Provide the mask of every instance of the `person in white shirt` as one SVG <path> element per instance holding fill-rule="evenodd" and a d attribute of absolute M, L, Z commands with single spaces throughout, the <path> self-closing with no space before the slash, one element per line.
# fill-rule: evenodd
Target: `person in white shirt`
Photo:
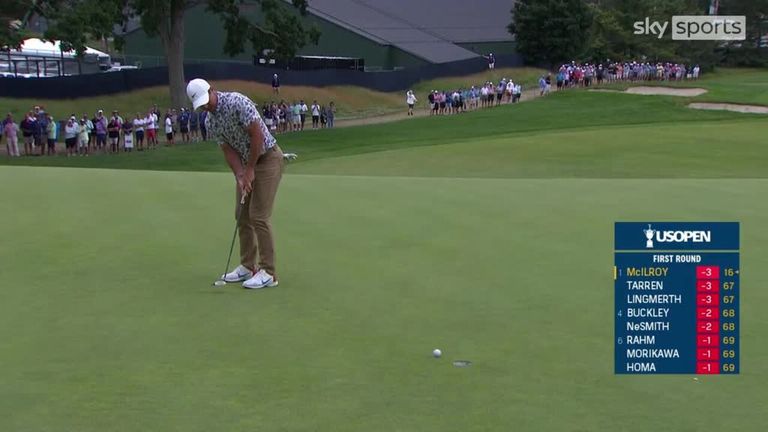
<path fill-rule="evenodd" d="M 147 140 L 148 148 L 154 148 L 157 144 L 157 137 L 158 121 L 159 119 L 156 113 L 152 110 L 150 110 L 147 115 L 147 127 L 146 125 L 147 133 Z"/>
<path fill-rule="evenodd" d="M 514 84 L 512 80 L 510 79 L 506 86 L 506 90 L 505 94 L 508 104 L 511 100 L 514 92 Z"/>
<path fill-rule="evenodd" d="M 90 136 L 89 131 L 87 124 L 88 119 L 84 116 L 80 121 L 79 125 L 78 144 L 78 153 L 82 156 L 84 153 L 87 157 L 89 153 L 89 140 Z"/>
<path fill-rule="evenodd" d="M 75 117 L 71 116 L 65 126 L 65 144 L 68 157 L 75 155 L 78 135 L 80 131 L 79 126 Z"/>
<path fill-rule="evenodd" d="M 311 106 L 312 120 L 312 128 L 316 130 L 319 126 L 320 114 L 320 106 L 317 102 L 316 99 Z"/>
<path fill-rule="evenodd" d="M 138 151 L 143 151 L 144 136 L 145 132 L 144 131 L 147 124 L 147 119 L 139 113 L 136 113 L 136 117 L 133 121 L 134 129 L 136 140 L 136 146 Z"/>
<path fill-rule="evenodd" d="M 488 94 L 489 94 L 487 85 L 486 85 L 481 88 L 481 99 L 482 107 L 486 107 L 488 98 Z"/>
<path fill-rule="evenodd" d="M 306 122 L 306 113 L 308 112 L 308 108 L 306 104 L 303 100 L 302 101 L 301 99 L 299 109 L 300 107 L 300 130 L 304 130 L 305 120 Z"/>
<path fill-rule="evenodd" d="M 408 116 L 413 116 L 414 114 L 413 109 L 415 104 L 418 100 L 414 94 L 412 90 L 408 90 L 407 94 L 406 95 L 406 102 L 408 106 Z"/>
<path fill-rule="evenodd" d="M 165 130 L 167 142 L 167 146 L 173 146 L 174 142 L 173 124 L 171 112 L 169 111 L 165 116 Z"/>

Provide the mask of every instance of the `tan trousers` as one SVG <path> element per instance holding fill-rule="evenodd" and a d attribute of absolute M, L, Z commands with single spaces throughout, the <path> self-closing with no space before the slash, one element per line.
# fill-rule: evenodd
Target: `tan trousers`
<path fill-rule="evenodd" d="M 255 169 L 255 177 L 251 194 L 246 200 L 239 218 L 238 227 L 240 246 L 240 264 L 255 271 L 262 269 L 276 277 L 274 242 L 270 219 L 276 194 L 283 173 L 283 154 L 279 147 L 275 146 L 274 150 L 268 151 L 258 159 Z M 240 210 L 240 193 L 238 189 L 236 212 Z"/>

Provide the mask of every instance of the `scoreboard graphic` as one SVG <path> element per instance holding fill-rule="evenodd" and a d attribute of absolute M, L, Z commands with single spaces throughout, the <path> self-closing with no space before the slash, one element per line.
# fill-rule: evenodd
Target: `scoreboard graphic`
<path fill-rule="evenodd" d="M 739 374 L 739 247 L 739 222 L 615 222 L 614 269 L 615 309 L 615 374 Z"/>

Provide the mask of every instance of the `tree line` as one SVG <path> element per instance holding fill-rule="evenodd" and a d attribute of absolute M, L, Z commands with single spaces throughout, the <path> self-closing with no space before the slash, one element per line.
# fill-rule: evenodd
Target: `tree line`
<path fill-rule="evenodd" d="M 512 10 L 512 21 L 507 29 L 516 39 L 518 50 L 529 63 L 550 67 L 572 61 L 636 60 L 654 62 L 658 61 L 697 64 L 706 69 L 722 64 L 736 66 L 768 66 L 768 38 L 762 37 L 768 33 L 768 0 L 517 0 Z M 713 4 L 718 4 L 717 15 L 742 15 L 746 17 L 746 41 L 672 41 L 670 30 L 660 37 L 659 33 L 638 34 L 640 29 L 646 30 L 647 24 L 669 22 L 674 15 L 708 15 Z"/>

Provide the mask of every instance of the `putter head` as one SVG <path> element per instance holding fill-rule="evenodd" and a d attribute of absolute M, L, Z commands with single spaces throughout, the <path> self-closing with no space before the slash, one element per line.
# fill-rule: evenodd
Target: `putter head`
<path fill-rule="evenodd" d="M 226 282 L 223 280 L 219 279 L 213 283 L 213 286 L 217 286 L 217 287 L 226 285 Z"/>

